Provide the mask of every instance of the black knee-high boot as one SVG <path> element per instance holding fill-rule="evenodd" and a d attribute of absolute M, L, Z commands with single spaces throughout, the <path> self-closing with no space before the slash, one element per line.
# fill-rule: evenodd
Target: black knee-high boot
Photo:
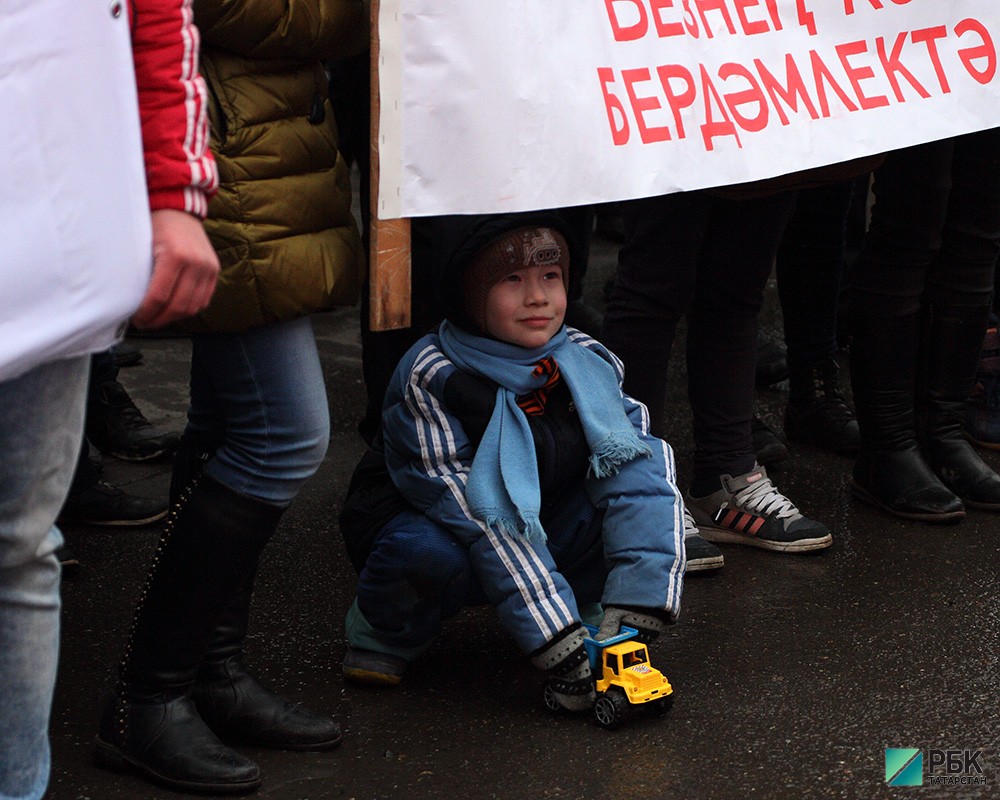
<path fill-rule="evenodd" d="M 168 521 L 143 591 L 121 666 L 118 692 L 105 706 L 98 732 L 96 758 L 105 766 L 132 770 L 149 779 L 180 790 L 240 794 L 255 789 L 261 782 L 257 765 L 224 745 L 198 715 L 191 693 L 210 642 L 228 605 L 255 566 L 259 553 L 275 530 L 283 509 L 234 492 L 203 474 L 195 485 L 186 489 Z"/>
<path fill-rule="evenodd" d="M 256 566 L 230 601 L 221 620 L 214 630 L 194 688 L 193 698 L 199 714 L 217 736 L 227 743 L 241 743 L 282 750 L 309 751 L 331 750 L 341 741 L 341 730 L 334 720 L 308 710 L 283 698 L 261 685 L 245 666 L 243 653 L 256 570 Z"/>
<path fill-rule="evenodd" d="M 931 522 L 953 522 L 964 517 L 964 508 L 960 499 L 941 482 L 925 461 L 917 441 L 914 411 L 918 354 L 921 330 L 921 312 L 917 306 L 891 315 L 867 298 L 855 297 L 852 310 L 853 341 L 851 359 L 852 388 L 863 446 L 854 467 L 851 491 L 857 497 L 900 517 Z"/>
<path fill-rule="evenodd" d="M 228 604 L 213 634 L 198 674 L 193 697 L 199 714 L 219 738 L 228 743 L 240 743 L 285 750 L 312 751 L 330 750 L 340 742 L 340 728 L 332 719 L 309 711 L 284 699 L 261 685 L 245 666 L 243 654 L 253 590 L 259 563 L 259 559 Z M 220 443 L 204 436 L 194 436 L 186 432 L 182 437 L 174 462 L 170 491 L 172 503 L 177 501 L 183 488 L 198 480 Z"/>
<path fill-rule="evenodd" d="M 1000 511 L 1000 476 L 986 465 L 967 440 L 963 425 L 966 403 L 974 381 L 983 336 L 987 325 L 989 309 L 986 305 L 981 309 L 935 305 L 930 307 L 925 322 L 924 351 L 918 401 L 922 450 L 928 463 L 945 484 L 970 507 L 985 510 Z"/>

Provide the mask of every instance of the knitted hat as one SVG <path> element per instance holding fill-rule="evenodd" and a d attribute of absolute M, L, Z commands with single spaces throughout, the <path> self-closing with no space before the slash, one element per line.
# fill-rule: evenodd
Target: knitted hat
<path fill-rule="evenodd" d="M 477 251 L 461 274 L 461 283 L 464 314 L 480 331 L 485 329 L 487 298 L 491 289 L 495 284 L 514 271 L 528 267 L 549 265 L 560 267 L 564 289 L 568 290 L 570 255 L 567 241 L 561 232 L 551 227 L 524 226 L 509 230 L 493 238 Z"/>

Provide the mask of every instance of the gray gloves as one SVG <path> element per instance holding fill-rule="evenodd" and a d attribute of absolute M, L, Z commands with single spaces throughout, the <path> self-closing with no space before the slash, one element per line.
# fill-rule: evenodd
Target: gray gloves
<path fill-rule="evenodd" d="M 643 643 L 648 644 L 655 640 L 666 628 L 668 623 L 666 612 L 658 612 L 653 609 L 643 609 L 613 606 L 609 606 L 605 608 L 603 621 L 594 639 L 601 640 L 610 638 L 618 634 L 622 625 L 630 626 L 637 629 L 639 633 L 636 638 Z"/>
<path fill-rule="evenodd" d="M 593 679 L 588 658 L 583 645 L 585 630 L 578 626 L 574 628 L 568 628 L 530 657 L 532 664 L 546 673 L 546 696 L 552 698 L 559 707 L 567 711 L 583 711 L 591 708 L 596 698 Z"/>

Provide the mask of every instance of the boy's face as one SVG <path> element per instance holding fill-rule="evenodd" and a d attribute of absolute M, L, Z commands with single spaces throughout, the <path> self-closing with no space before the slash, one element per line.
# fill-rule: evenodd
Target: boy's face
<path fill-rule="evenodd" d="M 559 331 L 563 323 L 567 302 L 561 267 L 555 264 L 529 266 L 513 271 L 492 286 L 487 296 L 484 325 L 485 331 L 496 339 L 531 349 L 544 345 Z"/>

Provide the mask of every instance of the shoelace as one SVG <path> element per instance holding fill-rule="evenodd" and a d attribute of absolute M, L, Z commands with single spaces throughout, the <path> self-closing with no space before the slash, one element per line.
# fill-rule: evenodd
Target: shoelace
<path fill-rule="evenodd" d="M 689 538 L 693 536 L 700 535 L 700 531 L 695 522 L 693 517 L 685 506 L 683 515 L 684 531 L 684 537 Z"/>
<path fill-rule="evenodd" d="M 764 515 L 773 514 L 782 519 L 794 516 L 800 513 L 796 506 L 786 497 L 782 495 L 768 478 L 763 478 L 758 482 L 736 494 L 734 500 L 741 509 L 757 512 Z"/>

